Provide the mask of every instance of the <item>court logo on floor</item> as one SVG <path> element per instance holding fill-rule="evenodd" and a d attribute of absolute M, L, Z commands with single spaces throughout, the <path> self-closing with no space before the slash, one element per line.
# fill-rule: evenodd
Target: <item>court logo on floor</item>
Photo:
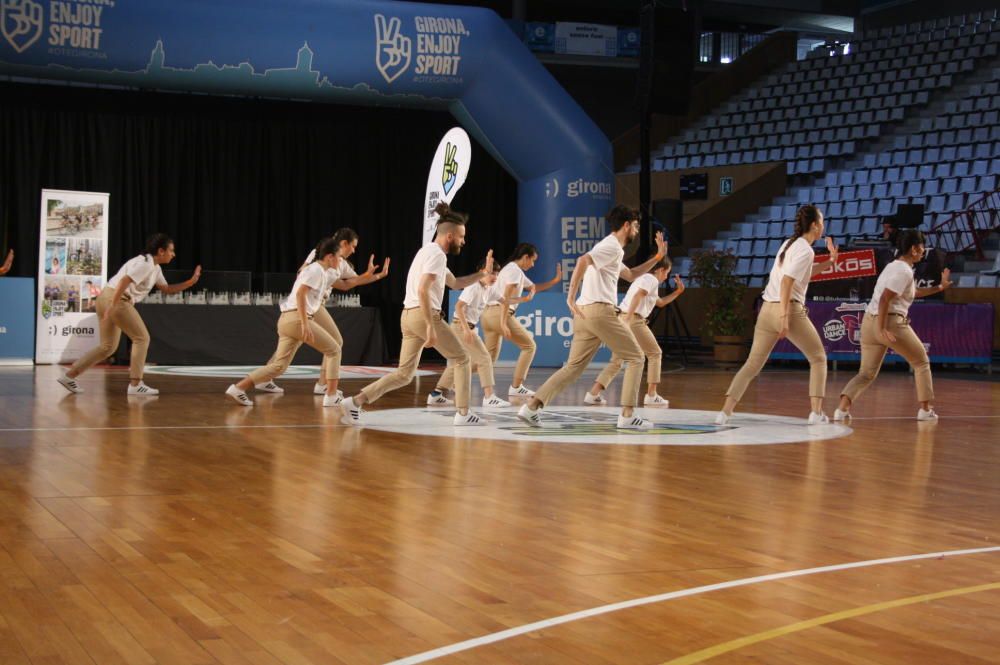
<path fill-rule="evenodd" d="M 144 372 L 148 374 L 162 374 L 187 377 L 232 378 L 242 378 L 261 366 L 179 366 L 162 365 L 158 366 L 147 366 Z M 340 380 L 353 379 L 364 379 L 375 380 L 392 372 L 397 368 L 391 367 L 341 366 Z M 276 380 L 305 379 L 317 380 L 320 375 L 320 366 L 290 366 L 284 374 Z M 416 376 L 429 376 L 437 373 L 425 370 L 417 370 Z"/>
<path fill-rule="evenodd" d="M 674 409 L 637 409 L 642 416 L 653 421 L 655 427 L 650 430 L 618 430 L 616 424 L 619 409 L 615 407 L 556 407 L 543 410 L 542 427 L 532 427 L 516 418 L 516 408 L 497 410 L 473 409 L 487 421 L 485 426 L 455 428 L 452 423 L 455 408 L 374 409 L 363 414 L 365 429 L 423 436 L 559 443 L 618 445 L 674 445 L 687 446 L 710 445 L 759 445 L 816 441 L 842 437 L 852 432 L 851 428 L 837 424 L 809 426 L 804 419 L 768 415 L 738 414 L 725 426 L 714 425 L 715 412 Z"/>

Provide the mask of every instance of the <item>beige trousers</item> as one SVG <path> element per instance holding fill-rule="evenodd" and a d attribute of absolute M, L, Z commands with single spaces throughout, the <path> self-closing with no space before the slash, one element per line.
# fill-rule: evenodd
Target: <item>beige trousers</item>
<path fill-rule="evenodd" d="M 96 300 L 96 310 L 99 321 L 100 344 L 77 360 L 72 366 L 72 370 L 81 373 L 97 363 L 104 360 L 113 354 L 119 345 L 121 333 L 124 331 L 132 343 L 129 374 L 130 379 L 142 379 L 150 338 L 146 327 L 131 301 L 122 299 L 107 320 L 103 314 L 111 307 L 115 289 L 111 287 L 105 287 Z"/>
<path fill-rule="evenodd" d="M 452 321 L 451 329 L 469 355 L 472 363 L 470 371 L 478 371 L 481 387 L 486 388 L 491 388 L 495 385 L 492 360 L 482 340 L 475 329 L 469 329 L 458 321 Z M 455 372 L 454 365 L 450 360 L 437 385 L 437 390 L 444 391 L 451 389 L 455 384 L 454 376 Z M 467 329 L 473 334 L 473 340 L 469 344 L 464 333 Z"/>
<path fill-rule="evenodd" d="M 909 319 L 904 316 L 896 314 L 889 314 L 886 329 L 895 336 L 896 342 L 889 344 L 878 333 L 878 317 L 865 312 L 861 328 L 861 361 L 858 374 L 846 385 L 841 394 L 848 397 L 853 403 L 857 398 L 877 377 L 887 350 L 890 348 L 907 360 L 913 370 L 916 384 L 918 402 L 931 401 L 935 398 L 929 359 L 923 344 L 909 324 Z"/>
<path fill-rule="evenodd" d="M 567 386 L 578 379 L 599 349 L 602 342 L 612 350 L 613 355 L 619 357 L 626 366 L 621 401 L 621 406 L 633 408 L 636 404 L 643 366 L 643 353 L 632 332 L 618 317 L 616 308 L 612 304 L 596 303 L 580 307 L 585 318 L 573 317 L 574 332 L 568 358 L 565 365 L 550 377 L 536 392 L 536 398 L 543 404 L 547 404 Z"/>
<path fill-rule="evenodd" d="M 313 321 L 329 334 L 332 339 L 343 349 L 343 338 L 337 326 L 325 305 L 314 314 Z M 321 377 L 327 376 L 328 364 L 328 358 L 324 356 L 321 368 Z M 337 365 L 334 378 L 339 378 L 341 358 L 339 354 L 336 361 Z"/>
<path fill-rule="evenodd" d="M 536 344 L 532 334 L 521 325 L 514 315 L 510 313 L 507 317 L 507 324 L 510 330 L 512 342 L 521 350 L 514 371 L 514 383 L 525 380 L 536 352 Z M 486 308 L 483 312 L 480 322 L 483 332 L 485 347 L 494 363 L 498 359 L 503 339 L 500 322 L 504 309 L 504 305 L 494 305 Z"/>
<path fill-rule="evenodd" d="M 628 321 L 624 312 L 620 318 L 628 326 L 646 357 L 648 365 L 647 380 L 648 384 L 659 384 L 661 376 L 661 367 L 662 351 L 658 343 L 644 318 L 637 314 L 632 314 L 632 320 Z M 595 381 L 606 389 L 615 378 L 620 371 L 624 362 L 622 358 L 613 354 L 611 360 Z"/>
<path fill-rule="evenodd" d="M 286 371 L 299 347 L 304 343 L 302 337 L 301 316 L 297 310 L 281 313 L 277 324 L 278 340 L 277 349 L 266 365 L 249 373 L 249 378 L 256 384 L 266 383 L 281 375 Z M 324 378 L 328 380 L 339 378 L 341 350 L 340 343 L 336 340 L 314 320 L 309 320 L 308 325 L 314 336 L 314 341 L 308 344 L 323 354 Z"/>
<path fill-rule="evenodd" d="M 427 322 L 421 308 L 403 309 L 400 321 L 403 338 L 397 370 L 364 387 L 361 392 L 366 396 L 368 402 L 375 402 L 384 394 L 406 385 L 412 380 L 418 365 L 426 339 Z M 468 408 L 471 377 L 470 358 L 449 326 L 437 315 L 433 320 L 437 341 L 435 347 L 454 367 L 455 377 L 456 407 L 460 409 Z"/>
<path fill-rule="evenodd" d="M 732 381 L 726 394 L 737 402 L 741 400 L 749 384 L 761 371 L 778 339 L 781 328 L 781 304 L 776 302 L 764 302 L 757 319 L 752 346 L 747 360 Z M 826 355 L 818 333 L 808 317 L 806 308 L 800 303 L 792 302 L 789 309 L 788 332 L 787 339 L 804 354 L 810 365 L 809 397 L 824 398 L 827 372 Z"/>

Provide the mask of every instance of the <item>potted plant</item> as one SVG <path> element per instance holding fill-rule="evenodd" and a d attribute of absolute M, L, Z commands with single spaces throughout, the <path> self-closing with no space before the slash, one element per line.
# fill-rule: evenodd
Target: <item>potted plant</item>
<path fill-rule="evenodd" d="M 746 322 L 743 313 L 743 299 L 746 285 L 736 274 L 737 258 L 733 253 L 714 250 L 708 250 L 695 254 L 692 258 L 691 277 L 696 280 L 700 288 L 706 289 L 708 298 L 703 329 L 706 335 L 713 338 L 715 359 L 719 362 L 739 363 L 745 359 L 747 353 L 743 338 Z"/>

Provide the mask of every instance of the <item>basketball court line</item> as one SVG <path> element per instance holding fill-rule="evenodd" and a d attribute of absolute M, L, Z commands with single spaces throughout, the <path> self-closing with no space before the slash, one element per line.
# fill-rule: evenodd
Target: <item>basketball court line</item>
<path fill-rule="evenodd" d="M 859 561 L 757 576 L 674 591 L 600 606 L 526 624 L 392 661 L 385 665 L 415 665 L 476 648 L 567 623 L 646 605 L 728 589 L 774 581 L 831 572 L 920 560 L 1000 552 L 1000 546 L 983 548 L 945 551 Z"/>

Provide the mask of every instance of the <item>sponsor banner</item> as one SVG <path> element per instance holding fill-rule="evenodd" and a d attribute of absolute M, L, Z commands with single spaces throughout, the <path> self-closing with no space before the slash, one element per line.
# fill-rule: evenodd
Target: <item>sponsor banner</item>
<path fill-rule="evenodd" d="M 440 142 L 434 156 L 428 177 L 425 199 L 423 230 L 422 239 L 425 244 L 433 240 L 439 215 L 433 210 L 441 202 L 450 203 L 467 179 L 471 162 L 471 144 L 468 134 L 461 127 L 454 127 L 447 132 Z"/>
<path fill-rule="evenodd" d="M 910 307 L 911 326 L 923 343 L 932 362 L 986 364 L 991 363 L 994 310 L 992 304 L 954 304 L 935 302 L 917 302 Z M 861 347 L 861 324 L 867 302 L 809 302 L 808 316 L 819 332 L 829 359 L 860 361 Z M 775 347 L 770 357 L 778 359 L 804 359 L 803 355 L 788 340 L 782 340 Z M 903 358 L 890 350 L 886 357 L 886 362 L 906 362 Z"/>
<path fill-rule="evenodd" d="M 555 49 L 555 25 L 551 23 L 533 22 L 527 22 L 524 27 L 524 40 L 529 49 L 534 52 L 553 53 Z"/>
<path fill-rule="evenodd" d="M 618 30 L 616 26 L 585 23 L 557 22 L 555 28 L 555 53 L 564 54 L 614 57 L 618 56 Z"/>
<path fill-rule="evenodd" d="M 587 252 L 599 241 L 610 233 L 605 216 L 615 204 L 610 172 L 600 162 L 551 173 L 541 178 L 520 184 L 518 195 L 522 219 L 535 219 L 535 224 L 520 224 L 520 241 L 534 243 L 539 251 L 539 260 L 528 276 L 535 282 L 548 281 L 553 260 L 561 262 L 563 269 L 562 292 L 567 290 L 578 257 Z"/>
<path fill-rule="evenodd" d="M 3 277 L 0 281 L 0 364 L 31 364 L 33 356 L 35 330 L 34 301 L 34 280 L 29 278 Z"/>
<path fill-rule="evenodd" d="M 837 262 L 811 278 L 811 282 L 827 281 L 865 277 L 876 276 L 877 272 L 874 250 L 869 249 L 840 252 Z M 827 260 L 828 254 L 817 254 L 814 259 L 817 263 Z"/>
<path fill-rule="evenodd" d="M 38 292 L 36 328 L 35 361 L 40 364 L 72 362 L 96 345 L 99 339 L 96 299 L 106 282 L 109 194 L 103 193 L 50 190 L 42 190 L 40 213 Z"/>
<path fill-rule="evenodd" d="M 515 316 L 525 329 L 532 333 L 537 346 L 533 367 L 560 367 L 566 362 L 573 333 L 573 318 L 566 304 L 566 297 L 562 294 L 549 291 L 537 294 L 532 300 L 520 304 Z M 516 362 L 520 350 L 510 340 L 503 340 L 498 362 Z M 610 360 L 611 352 L 603 343 L 591 363 L 604 364 Z M 449 312 L 453 312 L 460 292 L 452 289 L 449 298 Z M 480 326 L 479 335 L 483 334 Z"/>
<path fill-rule="evenodd" d="M 619 28 L 618 33 L 618 56 L 623 57 L 638 57 L 640 49 L 640 32 L 638 28 Z"/>

